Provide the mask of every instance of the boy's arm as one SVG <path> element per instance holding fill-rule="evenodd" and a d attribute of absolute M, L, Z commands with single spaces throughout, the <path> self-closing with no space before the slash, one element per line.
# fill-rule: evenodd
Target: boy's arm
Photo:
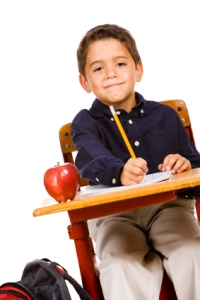
<path fill-rule="evenodd" d="M 72 134 L 74 143 L 78 151 L 75 162 L 76 165 L 79 170 L 81 177 L 85 178 L 92 182 L 92 184 L 100 184 L 112 186 L 127 185 L 136 184 L 143 180 L 144 177 L 148 170 L 146 161 L 141 158 L 131 158 L 125 163 L 120 159 L 113 156 L 111 152 L 106 149 L 101 140 L 98 136 L 93 129 L 86 127 L 72 126 Z"/>
<path fill-rule="evenodd" d="M 177 133 L 178 131 L 178 138 L 177 142 L 178 142 L 179 153 L 175 154 L 170 154 L 165 157 L 163 161 L 158 167 L 159 171 L 164 171 L 168 169 L 172 170 L 172 173 L 181 172 L 193 168 L 200 168 L 200 154 L 196 148 L 191 140 L 189 139 L 185 129 L 180 121 L 178 128 Z M 189 189 L 184 190 L 186 191 L 179 192 L 179 195 L 192 198 L 199 197 L 200 197 L 200 187 L 196 187 Z"/>
<path fill-rule="evenodd" d="M 88 179 L 91 183 L 93 185 L 101 184 L 111 186 L 117 186 L 121 185 L 120 179 L 120 175 L 124 165 L 124 162 L 120 159 L 113 156 L 111 152 L 106 149 L 98 135 L 94 126 L 90 125 L 82 124 L 77 124 L 76 122 L 72 122 L 72 139 L 75 146 L 78 151 L 75 161 L 75 165 L 76 165 L 82 178 Z"/>
<path fill-rule="evenodd" d="M 175 172 L 180 169 L 181 172 L 188 169 L 193 168 L 200 168 L 200 154 L 196 148 L 193 143 L 189 138 L 183 125 L 181 121 L 178 116 L 177 123 L 177 129 L 173 129 L 177 131 L 176 137 L 177 135 L 177 140 L 174 141 L 174 143 L 177 143 L 177 153 L 168 153 L 168 154 L 160 164 L 162 164 L 159 169 L 163 167 L 166 168 L 166 167 L 169 162 L 171 168 L 177 161 L 177 165 L 175 169 Z"/>

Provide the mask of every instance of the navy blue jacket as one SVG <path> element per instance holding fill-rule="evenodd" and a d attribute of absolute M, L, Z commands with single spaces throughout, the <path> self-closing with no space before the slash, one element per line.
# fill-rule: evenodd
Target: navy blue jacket
<path fill-rule="evenodd" d="M 72 122 L 72 139 L 75 146 L 78 151 L 75 162 L 76 165 L 79 170 L 81 177 L 88 179 L 92 185 L 101 184 L 111 186 L 117 186 L 121 185 L 120 178 L 121 171 L 125 163 L 130 157 L 130 155 L 110 111 L 109 107 L 102 103 L 96 98 L 89 110 L 83 109 L 77 114 Z M 200 168 L 200 154 L 189 139 L 187 135 L 184 127 L 177 113 L 170 107 L 155 101 L 146 101 L 143 96 L 136 92 L 137 105 L 128 113 L 122 109 L 117 110 L 118 116 L 126 133 L 132 147 L 137 157 L 141 157 L 147 161 L 148 173 L 158 172 L 158 166 L 168 154 L 174 154 L 178 153 L 186 158 L 191 162 L 192 168 Z"/>

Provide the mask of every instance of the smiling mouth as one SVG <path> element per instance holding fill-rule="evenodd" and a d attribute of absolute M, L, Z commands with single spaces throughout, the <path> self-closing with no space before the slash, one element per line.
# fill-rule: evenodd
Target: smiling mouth
<path fill-rule="evenodd" d="M 112 88 L 118 87 L 122 85 L 122 83 L 114 83 L 109 85 L 108 85 L 104 88 L 107 88 L 105 89 Z"/>

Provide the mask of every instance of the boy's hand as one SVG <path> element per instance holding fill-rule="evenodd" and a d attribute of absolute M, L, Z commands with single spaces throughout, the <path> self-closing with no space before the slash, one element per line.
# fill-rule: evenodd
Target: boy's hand
<path fill-rule="evenodd" d="M 158 168 L 161 171 L 165 171 L 170 170 L 172 174 L 183 172 L 183 171 L 191 169 L 191 165 L 189 160 L 188 160 L 184 157 L 178 154 L 171 154 L 166 156 L 162 164 L 159 165 Z"/>
<path fill-rule="evenodd" d="M 123 168 L 120 179 L 123 186 L 124 185 L 130 185 L 139 183 L 143 179 L 145 175 L 148 170 L 147 166 L 147 162 L 144 159 L 140 158 L 130 158 L 126 163 Z"/>

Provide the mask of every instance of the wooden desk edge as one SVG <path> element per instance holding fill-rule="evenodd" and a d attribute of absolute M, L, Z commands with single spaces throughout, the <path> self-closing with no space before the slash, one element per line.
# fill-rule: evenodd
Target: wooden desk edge
<path fill-rule="evenodd" d="M 125 190 L 120 190 L 114 193 L 110 193 L 86 196 L 80 199 L 75 200 L 68 202 L 60 203 L 51 205 L 47 205 L 36 208 L 33 212 L 33 216 L 40 216 L 54 213 L 59 212 L 76 210 L 77 209 L 100 205 L 105 203 L 109 203 L 121 201 L 128 199 L 138 198 L 144 196 L 162 193 L 170 191 L 175 190 L 175 191 L 189 188 L 197 186 L 200 186 L 200 168 L 194 169 L 178 174 L 174 175 L 172 180 L 153 184 L 144 186 L 133 187 L 129 189 Z"/>

